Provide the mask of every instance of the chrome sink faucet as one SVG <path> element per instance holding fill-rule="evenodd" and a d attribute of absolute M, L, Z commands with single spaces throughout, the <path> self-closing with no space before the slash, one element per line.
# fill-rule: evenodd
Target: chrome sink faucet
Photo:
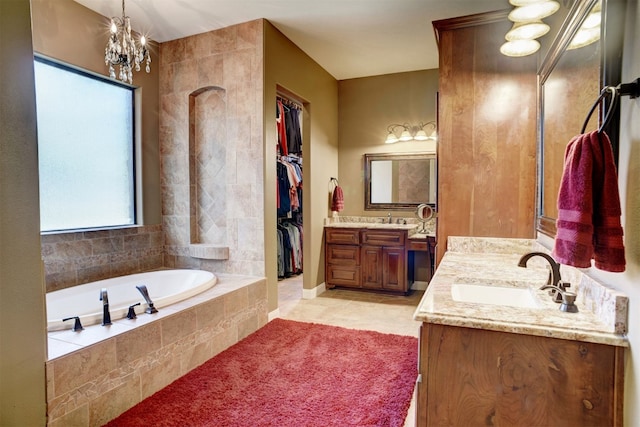
<path fill-rule="evenodd" d="M 391 224 L 392 222 L 392 217 L 390 211 L 388 214 L 388 223 Z"/>

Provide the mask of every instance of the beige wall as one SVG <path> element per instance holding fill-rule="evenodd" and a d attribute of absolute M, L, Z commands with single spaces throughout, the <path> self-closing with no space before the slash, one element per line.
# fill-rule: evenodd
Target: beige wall
<path fill-rule="evenodd" d="M 108 77 L 108 69 L 104 62 L 104 51 L 106 43 L 106 21 L 104 17 L 71 0 L 32 0 L 33 48 L 36 52 Z M 143 215 L 145 224 L 161 224 L 160 170 L 158 146 L 158 46 L 150 40 L 150 49 L 152 58 L 151 73 L 140 72 L 134 73 L 133 82 L 135 86 L 142 88 L 142 175 L 144 191 L 143 196 Z"/>
<path fill-rule="evenodd" d="M 387 134 L 387 125 L 408 123 L 414 125 L 423 122 L 436 121 L 436 96 L 438 88 L 438 70 L 434 69 L 344 80 L 339 82 L 339 140 L 338 179 L 343 190 L 345 198 L 345 209 L 339 214 L 346 216 L 384 216 L 389 212 L 364 210 L 364 165 L 363 154 L 368 153 L 397 153 L 426 151 L 435 152 L 435 143 L 431 141 L 419 141 L 401 142 L 390 145 L 384 144 Z M 414 216 L 412 211 L 392 213 L 395 216 Z"/>
<path fill-rule="evenodd" d="M 35 92 L 33 70 L 30 10 L 29 0 L 2 0 L 0 6 L 0 104 L 0 230 L 0 426 L 45 425 L 45 360 L 44 291 L 40 254 L 37 145 L 35 113 Z"/>
<path fill-rule="evenodd" d="M 134 85 L 141 88 L 142 96 L 142 153 L 143 221 L 146 226 L 120 230 L 56 234 L 42 236 L 42 252 L 45 265 L 45 279 L 48 291 L 54 290 L 115 276 L 140 272 L 163 267 L 163 244 L 161 222 L 160 168 L 158 142 L 158 90 L 159 66 L 157 45 L 151 42 L 152 67 L 149 75 L 143 71 L 134 74 Z M 72 0 L 32 0 L 33 48 L 35 52 L 102 75 L 108 75 L 108 69 L 104 63 L 104 50 L 106 42 L 105 18 Z"/>
<path fill-rule="evenodd" d="M 275 110 L 276 88 L 280 85 L 304 103 L 303 122 L 303 219 L 304 235 L 303 254 L 304 264 L 303 281 L 305 289 L 311 289 L 324 282 L 323 219 L 329 215 L 328 195 L 327 197 L 329 178 L 337 175 L 338 149 L 338 84 L 336 80 L 267 21 L 265 21 L 264 131 L 265 141 L 265 205 L 264 218 L 266 258 L 265 259 L 269 290 L 269 311 L 277 309 L 277 268 L 276 211 L 276 141 Z"/>

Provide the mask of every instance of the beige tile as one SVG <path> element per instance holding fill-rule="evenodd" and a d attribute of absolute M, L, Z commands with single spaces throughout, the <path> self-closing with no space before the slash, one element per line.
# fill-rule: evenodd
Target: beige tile
<path fill-rule="evenodd" d="M 84 404 L 79 407 L 60 417 L 48 421 L 47 424 L 48 427 L 87 427 L 90 423 L 89 408 L 89 404 Z"/>
<path fill-rule="evenodd" d="M 177 313 L 161 320 L 162 336 L 162 346 L 166 346 L 179 340 L 192 333 L 196 330 L 196 308 L 191 308 Z"/>
<path fill-rule="evenodd" d="M 210 326 L 215 326 L 224 320 L 224 300 L 221 298 L 216 298 L 200 305 L 196 306 L 196 320 L 198 329 Z"/>
<path fill-rule="evenodd" d="M 109 372 L 117 367 L 116 350 L 115 344 L 112 340 L 95 344 L 82 350 L 70 354 L 59 358 L 53 361 L 54 387 L 54 397 L 59 396 L 72 390 L 88 382 L 90 382 L 96 377 Z"/>
<path fill-rule="evenodd" d="M 153 366 L 149 369 L 140 372 L 140 386 L 142 399 L 148 397 L 157 391 L 165 387 L 182 375 L 181 366 L 181 362 L 179 357 L 166 357 L 166 358 Z"/>
<path fill-rule="evenodd" d="M 115 342 L 115 347 L 117 351 L 117 359 L 118 365 L 126 364 L 161 348 L 161 331 L 160 322 L 154 322 L 132 329 L 129 333 L 117 336 L 115 340 L 111 340 L 107 342 Z"/>
<path fill-rule="evenodd" d="M 137 376 L 131 376 L 129 381 L 103 394 L 98 398 L 91 401 L 89 405 L 89 421 L 88 426 L 95 427 L 101 426 L 131 407 L 131 402 L 137 403 L 141 400 L 140 389 L 140 378 Z"/>
<path fill-rule="evenodd" d="M 231 318 L 236 314 L 245 310 L 248 306 L 248 292 L 246 287 L 240 289 L 227 294 L 223 297 L 225 304 L 225 318 Z"/>

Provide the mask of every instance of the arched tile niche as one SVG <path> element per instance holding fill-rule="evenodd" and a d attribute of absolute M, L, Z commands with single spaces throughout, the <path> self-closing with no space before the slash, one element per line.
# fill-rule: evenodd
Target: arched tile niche
<path fill-rule="evenodd" d="M 229 259 L 227 216 L 226 165 L 227 110 L 226 89 L 216 86 L 206 86 L 189 94 L 189 140 L 190 242 L 189 251 L 191 257 L 207 259 Z"/>

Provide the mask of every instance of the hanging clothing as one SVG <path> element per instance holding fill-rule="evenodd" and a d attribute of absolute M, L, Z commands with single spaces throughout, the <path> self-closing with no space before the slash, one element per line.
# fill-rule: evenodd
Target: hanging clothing
<path fill-rule="evenodd" d="M 284 106 L 281 100 L 277 98 L 276 111 L 276 117 L 277 137 L 278 141 L 277 145 L 279 153 L 282 155 L 287 155 L 288 153 L 287 137 L 286 126 L 286 119 Z"/>

